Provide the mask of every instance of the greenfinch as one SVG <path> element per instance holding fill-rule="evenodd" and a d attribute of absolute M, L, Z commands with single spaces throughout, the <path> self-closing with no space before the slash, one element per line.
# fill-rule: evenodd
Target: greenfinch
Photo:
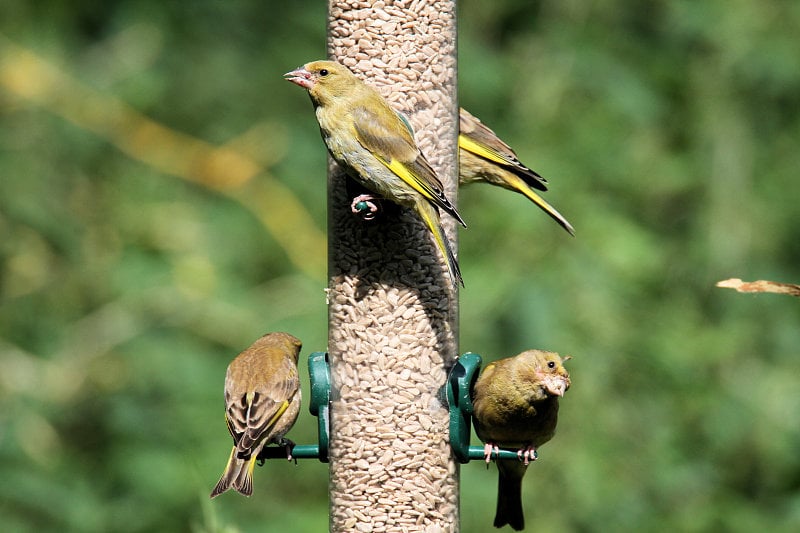
<path fill-rule="evenodd" d="M 574 227 L 557 211 L 533 190 L 547 191 L 546 180 L 537 173 L 524 165 L 519 161 L 515 152 L 505 143 L 497 137 L 495 133 L 462 107 L 459 111 L 460 116 L 459 151 L 459 184 L 464 185 L 476 182 L 486 182 L 522 194 L 543 210 L 569 233 L 574 236 Z"/>
<path fill-rule="evenodd" d="M 225 413 L 228 430 L 233 438 L 234 445 L 223 474 L 210 495 L 211 499 L 232 488 L 247 496 L 252 494 L 252 475 L 259 453 L 265 445 L 272 443 L 287 447 L 287 457 L 291 459 L 292 442 L 283 437 L 297 420 L 301 401 L 301 394 L 297 363 L 302 344 L 300 340 L 289 334 L 280 332 L 264 335 L 235 358 L 228 367 L 225 382 Z"/>
<path fill-rule="evenodd" d="M 431 233 L 437 247 L 446 260 L 453 283 L 463 284 L 459 266 L 440 221 L 438 208 L 442 209 L 466 227 L 465 223 L 455 208 L 445 195 L 443 185 L 416 144 L 413 133 L 407 121 L 393 109 L 377 90 L 363 82 L 345 66 L 331 61 L 314 61 L 286 74 L 285 78 L 308 91 L 313 104 L 323 140 L 332 158 L 346 170 L 353 178 L 370 191 L 397 204 L 414 210 Z"/>
<path fill-rule="evenodd" d="M 521 482 L 529 462 L 537 458 L 537 449 L 553 437 L 557 425 L 558 401 L 570 386 L 570 377 L 563 364 L 569 357 L 562 358 L 556 353 L 530 349 L 516 356 L 496 361 L 487 365 L 475 384 L 473 392 L 473 422 L 478 437 L 485 443 L 484 452 L 487 463 L 491 460 L 491 455 L 501 447 L 518 449 L 519 460 L 497 460 L 499 475 L 497 506 L 494 526 L 499 528 L 507 524 L 517 531 L 524 529 L 524 520 L 521 497 Z"/>

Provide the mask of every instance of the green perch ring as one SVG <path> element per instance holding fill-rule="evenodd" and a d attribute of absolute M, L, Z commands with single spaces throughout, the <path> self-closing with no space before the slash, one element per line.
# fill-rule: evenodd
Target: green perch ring
<path fill-rule="evenodd" d="M 311 397 L 309 410 L 313 416 L 317 417 L 318 423 L 318 445 L 294 445 L 292 449 L 292 459 L 318 459 L 322 462 L 328 462 L 329 433 L 330 421 L 330 375 L 327 352 L 314 352 L 309 357 L 309 371 L 311 390 Z M 261 461 L 268 459 L 286 458 L 285 446 L 270 446 L 263 448 L 257 459 Z"/>

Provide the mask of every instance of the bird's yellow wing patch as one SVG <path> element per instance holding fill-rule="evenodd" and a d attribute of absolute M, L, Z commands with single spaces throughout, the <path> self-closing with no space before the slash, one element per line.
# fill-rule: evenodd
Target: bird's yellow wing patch
<path fill-rule="evenodd" d="M 352 110 L 353 126 L 357 142 L 404 182 L 431 202 L 444 210 L 466 227 L 463 220 L 444 194 L 444 188 L 436 173 L 416 146 L 409 124 L 387 105 L 383 106 L 375 105 L 376 110 L 361 106 Z"/>
<path fill-rule="evenodd" d="M 490 146 L 478 142 L 463 134 L 460 134 L 458 139 L 459 147 L 484 158 L 502 165 L 512 165 L 519 162 L 510 159 L 499 151 L 490 147 Z"/>
<path fill-rule="evenodd" d="M 272 428 L 278 420 L 289 407 L 289 401 L 283 401 L 268 422 L 266 427 Z"/>
<path fill-rule="evenodd" d="M 387 159 L 378 154 L 374 154 L 377 159 L 390 170 L 418 192 L 430 200 L 436 202 L 441 195 L 441 192 L 436 190 L 428 183 L 410 170 L 405 164 L 398 160 Z"/>

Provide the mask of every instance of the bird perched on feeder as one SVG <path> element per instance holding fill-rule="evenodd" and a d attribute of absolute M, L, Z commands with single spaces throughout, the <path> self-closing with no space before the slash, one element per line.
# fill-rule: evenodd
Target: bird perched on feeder
<path fill-rule="evenodd" d="M 486 182 L 522 194 L 543 210 L 569 233 L 574 236 L 574 230 L 570 223 L 538 194 L 533 190 L 547 191 L 546 180 L 537 173 L 524 165 L 519 161 L 516 154 L 508 145 L 498 138 L 494 132 L 466 110 L 460 107 L 459 160 L 459 184 L 464 185 L 476 182 Z"/>
<path fill-rule="evenodd" d="M 524 521 L 521 497 L 521 483 L 529 462 L 537 459 L 537 448 L 550 440 L 554 435 L 557 423 L 558 401 L 570 386 L 570 377 L 563 364 L 569 357 L 562 358 L 556 353 L 537 350 L 528 350 L 516 356 L 492 362 L 484 370 L 476 382 L 473 391 L 473 421 L 477 435 L 485 443 L 484 452 L 487 464 L 500 447 L 517 448 L 519 460 L 497 460 L 499 475 L 497 507 L 493 526 L 498 527 L 508 524 L 515 530 L 523 530 Z"/>
<path fill-rule="evenodd" d="M 258 455 L 265 445 L 275 443 L 286 447 L 289 460 L 293 443 L 284 437 L 297 419 L 301 401 L 301 395 L 297 364 L 302 342 L 288 333 L 277 332 L 264 335 L 235 358 L 228 367 L 225 382 L 225 413 L 228 430 L 233 438 L 234 445 L 223 474 L 210 495 L 211 499 L 232 488 L 247 496 L 252 495 L 252 475 Z"/>
<path fill-rule="evenodd" d="M 285 79 L 306 89 L 310 95 L 323 139 L 331 156 L 357 181 L 372 192 L 397 204 L 413 209 L 431 232 L 437 247 L 446 260 L 454 283 L 463 284 L 459 266 L 441 224 L 438 209 L 442 209 L 466 227 L 465 223 L 455 208 L 445 196 L 442 183 L 417 146 L 410 126 L 376 90 L 359 79 L 346 66 L 330 61 L 314 61 L 286 74 Z"/>

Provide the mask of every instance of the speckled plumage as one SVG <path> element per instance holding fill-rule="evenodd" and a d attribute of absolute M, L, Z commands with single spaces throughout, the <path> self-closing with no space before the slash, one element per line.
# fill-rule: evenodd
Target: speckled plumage
<path fill-rule="evenodd" d="M 263 336 L 236 357 L 229 365 L 225 381 L 225 413 L 228 429 L 235 442 L 224 472 L 211 494 L 211 499 L 231 488 L 247 496 L 252 495 L 252 474 L 257 456 L 265 445 L 272 443 L 288 445 L 284 437 L 296 421 L 300 408 L 301 394 L 297 363 L 302 344 L 300 340 L 287 333 L 271 333 Z"/>

